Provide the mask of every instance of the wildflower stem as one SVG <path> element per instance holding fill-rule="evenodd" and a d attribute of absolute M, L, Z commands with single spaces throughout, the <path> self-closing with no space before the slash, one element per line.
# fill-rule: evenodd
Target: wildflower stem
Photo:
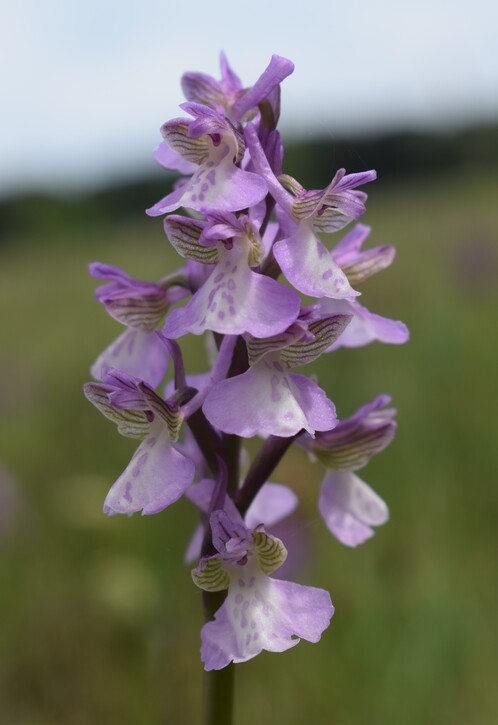
<path fill-rule="evenodd" d="M 297 435 L 288 437 L 270 436 L 260 450 L 253 462 L 249 470 L 242 486 L 235 497 L 235 502 L 241 514 L 244 515 L 258 492 L 274 470 L 285 453 L 300 433 L 301 431 Z"/>
<path fill-rule="evenodd" d="M 218 471 L 218 456 L 223 457 L 222 452 L 223 444 L 221 439 L 206 418 L 201 410 L 198 410 L 188 418 L 187 423 L 214 476 Z"/>
<path fill-rule="evenodd" d="M 228 494 L 233 497 L 237 490 L 239 485 L 240 469 L 241 438 L 238 436 L 230 434 L 225 434 L 223 435 L 225 446 L 228 481 L 227 490 Z"/>
<path fill-rule="evenodd" d="M 233 719 L 234 681 L 235 667 L 233 662 L 222 669 L 205 672 L 204 687 L 204 725 L 232 725 Z M 214 614 L 221 606 L 225 597 L 225 592 L 204 592 L 203 597 L 204 609 L 207 621 L 213 618 Z"/>

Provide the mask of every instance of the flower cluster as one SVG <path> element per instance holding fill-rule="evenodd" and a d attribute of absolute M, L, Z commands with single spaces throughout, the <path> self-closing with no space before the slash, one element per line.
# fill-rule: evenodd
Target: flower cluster
<path fill-rule="evenodd" d="M 296 645 L 300 637 L 315 643 L 329 623 L 334 610 L 328 592 L 272 577 L 288 554 L 283 542 L 271 533 L 272 527 L 297 507 L 297 496 L 287 487 L 267 480 L 290 445 L 295 442 L 327 467 L 317 505 L 329 531 L 345 546 L 356 546 L 373 535 L 373 528 L 388 520 L 386 503 L 355 473 L 392 441 L 396 426 L 388 397 L 383 394 L 345 420 L 338 421 L 334 404 L 313 378 L 291 371 L 343 346 L 358 347 L 375 340 L 401 344 L 409 338 L 405 324 L 378 316 L 357 301 L 362 283 L 394 260 L 392 245 L 363 249 L 370 227 L 356 223 L 330 250 L 319 234 L 337 233 L 364 214 L 367 194 L 358 188 L 376 179 L 375 171 L 348 174 L 340 168 L 324 190 L 308 190 L 283 171 L 283 149 L 277 126 L 280 113 L 280 84 L 293 70 L 292 62 L 276 55 L 252 87 L 245 88 L 222 54 L 220 81 L 201 73 L 186 73 L 181 82 L 187 101 L 180 106 L 185 115 L 166 122 L 161 129 L 163 140 L 154 153 L 159 165 L 182 174 L 173 191 L 146 211 L 151 216 L 163 216 L 166 237 L 184 262 L 178 271 L 153 282 L 137 280 L 115 267 L 93 262 L 89 272 L 105 282 L 96 292 L 97 299 L 125 329 L 91 366 L 95 382 L 86 383 L 85 396 L 127 436 L 141 440 L 134 457 L 109 491 L 103 509 L 108 514 L 158 513 L 184 495 L 198 508 L 201 522 L 188 547 L 186 561 L 199 560 L 192 574 L 195 584 L 207 592 L 228 590 L 222 605 L 202 630 L 202 659 L 207 670 L 250 659 L 263 650 L 282 651 Z M 188 334 L 205 336 L 213 366 L 204 375 L 186 376 L 179 341 Z M 262 437 L 260 452 L 252 463 L 241 466 L 243 438 Z"/>

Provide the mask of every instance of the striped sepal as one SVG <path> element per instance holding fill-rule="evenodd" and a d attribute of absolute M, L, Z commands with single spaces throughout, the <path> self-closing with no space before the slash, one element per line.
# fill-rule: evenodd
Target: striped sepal
<path fill-rule="evenodd" d="M 114 388 L 105 384 L 88 382 L 84 386 L 84 393 L 88 400 L 107 418 L 116 424 L 119 433 L 123 436 L 141 440 L 146 438 L 150 431 L 150 425 L 143 411 L 115 409 L 108 401 L 108 393 L 112 392 Z"/>
<path fill-rule="evenodd" d="M 206 136 L 195 138 L 188 136 L 189 122 L 183 119 L 173 119 L 162 126 L 161 133 L 170 146 L 185 159 L 199 165 L 208 160 L 209 152 L 208 140 Z"/>
<path fill-rule="evenodd" d="M 260 265 L 264 259 L 266 252 L 264 245 L 259 234 L 252 225 L 248 225 L 247 236 L 250 243 L 250 249 L 248 259 L 248 267 L 256 267 Z"/>
<path fill-rule="evenodd" d="M 346 471 L 355 471 L 365 466 L 374 455 L 380 452 L 389 445 L 395 435 L 396 425 L 394 421 L 389 421 L 384 424 L 370 428 L 364 427 L 352 434 L 345 434 L 342 440 L 338 437 L 332 441 L 321 441 L 319 432 L 312 446 L 313 453 L 327 468 Z"/>
<path fill-rule="evenodd" d="M 263 573 L 268 575 L 280 567 L 285 561 L 287 557 L 287 551 L 283 543 L 280 539 L 269 535 L 262 530 L 255 530 L 252 535 L 258 558 L 260 567 Z"/>
<path fill-rule="evenodd" d="M 146 383 L 141 382 L 136 385 L 138 389 L 142 394 L 148 409 L 162 420 L 167 425 L 170 441 L 174 442 L 178 440 L 179 433 L 183 420 L 183 416 L 177 404 L 172 403 L 164 400 L 155 393 Z"/>
<path fill-rule="evenodd" d="M 117 299 L 111 299 L 106 302 L 106 309 L 113 318 L 125 325 L 146 332 L 152 331 L 162 320 L 166 312 L 169 305 L 167 295 L 163 292 L 158 292 L 157 294 L 153 294 L 141 296 Z"/>
<path fill-rule="evenodd" d="M 196 220 L 173 215 L 166 218 L 164 222 L 164 226 L 166 234 L 170 242 L 177 252 L 183 257 L 187 259 L 205 264 L 214 264 L 218 262 L 219 258 L 217 246 L 205 246 L 199 243 L 199 239 L 203 226 Z"/>
<path fill-rule="evenodd" d="M 317 191 L 310 191 L 306 192 L 298 198 L 294 199 L 291 203 L 291 209 L 294 219 L 299 222 L 314 216 L 324 208 L 326 193 L 322 190 Z"/>
<path fill-rule="evenodd" d="M 200 588 L 206 591 L 213 592 L 225 590 L 229 587 L 230 581 L 229 574 L 222 568 L 222 560 L 216 555 L 209 558 L 202 558 L 198 566 L 191 572 L 194 583 Z"/>
<path fill-rule="evenodd" d="M 295 179 L 289 175 L 283 174 L 278 177 L 278 180 L 284 188 L 288 191 L 295 197 L 302 195 L 305 191 L 304 187 Z"/>
<path fill-rule="evenodd" d="M 246 340 L 249 364 L 253 365 L 257 362 L 264 356 L 270 353 L 279 351 L 289 346 L 303 335 L 304 331 L 302 326 L 294 325 L 283 332 L 270 338 L 262 339 L 250 337 Z"/>
<path fill-rule="evenodd" d="M 221 90 L 220 85 L 209 76 L 201 73 L 185 73 L 181 79 L 181 85 L 185 96 L 190 102 L 194 102 L 213 107 L 217 105 L 224 105 L 225 101 L 225 96 Z"/>
<path fill-rule="evenodd" d="M 308 323 L 308 331 L 314 336 L 311 340 L 304 338 L 290 345 L 280 352 L 280 360 L 289 367 L 295 367 L 307 364 L 318 358 L 338 338 L 352 318 L 352 315 L 342 314 L 338 314 Z"/>
<path fill-rule="evenodd" d="M 352 264 L 341 266 L 349 281 L 352 286 L 356 286 L 391 264 L 395 255 L 395 247 L 391 245 L 386 245 L 381 247 L 377 247 L 357 255 L 356 259 Z"/>
<path fill-rule="evenodd" d="M 352 217 L 333 207 L 326 207 L 320 215 L 316 214 L 313 218 L 313 230 L 317 233 L 333 233 L 342 229 L 351 221 Z"/>

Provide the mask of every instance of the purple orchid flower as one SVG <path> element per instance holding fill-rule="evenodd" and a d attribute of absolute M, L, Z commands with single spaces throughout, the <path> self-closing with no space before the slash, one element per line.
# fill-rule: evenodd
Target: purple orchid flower
<path fill-rule="evenodd" d="M 101 373 L 104 368 L 115 368 L 137 377 L 141 378 L 155 387 L 162 381 L 167 370 L 168 358 L 166 348 L 154 329 L 163 319 L 169 306 L 185 296 L 186 290 L 181 287 L 165 288 L 158 284 L 136 280 L 117 267 L 95 262 L 89 265 L 90 274 L 96 278 L 108 281 L 96 290 L 95 295 L 98 301 L 103 304 L 110 316 L 128 328 L 102 352 L 91 367 L 92 376 L 97 380 L 101 380 Z"/>
<path fill-rule="evenodd" d="M 373 536 L 374 532 L 372 527 L 384 524 L 389 518 L 388 508 L 383 500 L 363 481 L 354 472 L 366 465 L 372 456 L 384 450 L 393 439 L 397 425 L 393 419 L 396 413 L 395 409 L 384 407 L 390 403 L 390 396 L 381 395 L 368 404 L 362 407 L 351 417 L 339 422 L 333 430 L 317 434 L 314 440 L 302 436 L 299 442 L 329 468 L 322 482 L 319 500 L 319 510 L 329 530 L 339 541 L 347 546 L 355 547 Z"/>
<path fill-rule="evenodd" d="M 327 591 L 272 578 L 271 574 L 283 564 L 288 552 L 273 527 L 296 509 L 297 497 L 289 488 L 267 481 L 294 441 L 328 468 L 320 489 L 318 508 L 329 530 L 344 546 L 355 547 L 370 538 L 389 517 L 387 505 L 356 472 L 391 442 L 397 426 L 387 396 L 379 396 L 345 420 L 338 421 L 334 404 L 313 377 L 292 371 L 339 347 L 358 347 L 375 340 L 399 344 L 409 339 L 405 324 L 373 313 L 357 302 L 357 286 L 393 262 L 395 251 L 391 244 L 362 249 L 371 228 L 356 223 L 330 252 L 318 235 L 338 231 L 363 216 L 368 195 L 359 187 L 376 179 L 376 171 L 348 174 L 341 168 L 324 190 L 306 190 L 297 180 L 283 173 L 283 144 L 276 126 L 280 113 L 280 86 L 295 66 L 289 61 L 276 55 L 252 87 L 245 88 L 222 53 L 220 81 L 202 73 L 185 73 L 181 82 L 187 101 L 181 107 L 188 117 L 171 119 L 161 127 L 163 140 L 154 153 L 159 164 L 182 173 L 172 192 L 148 210 L 150 217 L 165 214 L 164 229 L 170 244 L 186 262 L 178 272 L 151 283 L 135 279 L 119 268 L 93 262 L 90 273 L 105 282 L 95 293 L 110 315 L 127 328 L 92 365 L 92 374 L 100 381 L 85 384 L 85 396 L 128 437 L 141 441 L 131 461 L 110 489 L 103 508 L 107 514 L 157 513 L 184 495 L 198 507 L 201 522 L 188 547 L 186 560 L 201 559 L 192 574 L 195 583 L 207 593 L 202 599 L 211 619 L 203 626 L 201 654 L 206 670 L 219 670 L 230 663 L 247 661 L 263 650 L 282 652 L 303 638 L 317 643 L 335 611 Z M 209 370 L 193 377 L 185 367 L 181 345 L 186 334 L 205 335 Z M 228 690 L 226 698 L 209 698 L 208 722 L 229 722 L 225 704 L 232 700 Z M 255 458 L 250 462 L 241 438 L 264 437 Z M 165 376 L 170 356 L 173 362 L 171 380 L 157 391 Z M 222 605 L 209 593 L 228 591 Z M 181 443 L 178 436 L 184 420 L 187 426 Z M 313 305 L 301 300 L 303 294 L 315 298 Z M 221 682 L 213 675 L 210 680 L 217 689 Z M 302 552 L 302 536 L 294 537 Z"/>
<path fill-rule="evenodd" d="M 184 103 L 181 107 L 193 116 L 193 120 L 181 118 L 170 121 L 163 125 L 161 131 L 167 143 L 185 159 L 196 164 L 197 168 L 192 177 L 152 207 L 146 211 L 151 216 L 156 216 L 173 211 L 182 206 L 204 213 L 235 212 L 255 205 L 265 197 L 267 192 L 267 185 L 259 175 L 242 169 L 237 166 L 242 160 L 245 150 L 243 137 L 223 114 L 198 103 Z"/>
<path fill-rule="evenodd" d="M 314 297 L 329 297 L 333 299 L 351 298 L 359 294 L 353 290 L 346 276 L 317 235 L 318 232 L 336 232 L 365 212 L 366 193 L 356 190 L 357 186 L 373 181 L 376 177 L 375 171 L 346 175 L 345 170 L 340 169 L 325 190 L 307 191 L 295 180 L 288 176 L 284 177 L 286 185 L 294 194 L 289 193 L 276 177 L 269 164 L 254 127 L 250 123 L 244 131 L 254 167 L 264 178 L 271 194 L 292 223 L 288 225 L 289 235 L 273 244 L 273 253 L 288 281 L 302 293 Z"/>
<path fill-rule="evenodd" d="M 107 284 L 100 286 L 95 292 L 96 299 L 103 304 L 110 316 L 125 326 L 138 329 L 147 332 L 155 329 L 163 318 L 171 302 L 171 290 L 166 290 L 158 284 L 138 280 L 131 277 L 120 268 L 96 262 L 89 264 L 89 270 L 92 277 L 106 280 Z M 182 289 L 173 297 L 174 301 L 182 297 Z"/>
<path fill-rule="evenodd" d="M 118 425 L 118 431 L 128 437 L 143 439 L 127 467 L 110 489 L 104 504 L 104 512 L 111 515 L 120 513 L 130 515 L 140 510 L 144 515 L 157 513 L 176 501 L 186 490 L 192 482 L 195 471 L 194 463 L 175 445 L 182 418 L 177 406 L 163 400 L 143 381 L 116 370 L 104 369 L 102 383 L 85 383 L 84 390 L 86 397 L 107 417 Z"/>
<path fill-rule="evenodd" d="M 266 482 L 253 500 L 244 517 L 244 525 L 249 529 L 253 529 L 262 524 L 269 531 L 273 526 L 292 514 L 298 504 L 298 497 L 289 487 L 276 483 Z M 210 510 L 210 506 L 217 483 L 211 479 L 203 479 L 189 488 L 186 493 L 186 497 L 198 508 L 201 513 L 207 515 Z M 185 563 L 191 563 L 200 557 L 204 529 L 201 523 L 196 529 L 185 553 Z M 223 510 L 232 520 L 236 520 L 239 516 L 237 509 L 231 498 L 226 496 Z"/>
<path fill-rule="evenodd" d="M 260 77 L 250 89 L 244 89 L 240 80 L 230 66 L 223 52 L 220 57 L 221 78 L 219 82 L 207 74 L 190 72 L 183 75 L 181 83 L 187 101 L 203 104 L 217 110 L 223 109 L 227 117 L 233 122 L 239 122 L 249 115 L 265 99 L 273 100 L 274 95 L 281 82 L 294 71 L 294 64 L 290 61 L 277 55 L 273 55 L 268 66 Z"/>
<path fill-rule="evenodd" d="M 304 428 L 311 436 L 316 432 L 332 429 L 336 422 L 335 406 L 315 382 L 302 374 L 290 373 L 288 368 L 309 363 L 318 357 L 323 348 L 342 333 L 351 318 L 346 315 L 337 315 L 311 324 L 313 333 L 303 335 L 302 323 L 280 336 L 260 343 L 249 340 L 249 353 L 251 366 L 245 373 L 221 381 L 210 390 L 203 407 L 204 413 L 210 422 L 219 430 L 245 437 L 273 435 L 283 437 L 292 437 Z M 299 339 L 293 340 L 294 334 Z"/>
<path fill-rule="evenodd" d="M 256 266 L 260 261 L 264 248 L 260 239 L 246 216 L 221 215 L 213 222 L 204 227 L 198 245 L 203 250 L 200 240 L 210 243 L 211 247 L 203 248 L 216 252 L 217 263 L 210 276 L 185 307 L 175 309 L 167 318 L 163 331 L 166 338 L 175 339 L 187 333 L 201 334 L 206 330 L 232 335 L 247 333 L 262 338 L 277 334 L 293 323 L 299 314 L 300 302 L 298 295 L 292 290 L 270 278 L 251 270 L 250 266 Z M 181 232 L 178 216 L 173 221 L 170 238 L 175 237 L 178 249 Z M 192 248 L 192 225 L 190 221 L 183 234 L 185 247 L 189 240 Z"/>
<path fill-rule="evenodd" d="M 204 557 L 192 574 L 195 584 L 206 591 L 221 591 L 228 588 L 227 597 L 213 620 L 205 624 L 201 633 L 202 642 L 201 655 L 206 670 L 218 670 L 232 662 L 243 662 L 253 658 L 262 651 L 282 652 L 296 645 L 301 638 L 316 643 L 329 624 L 334 611 L 329 593 L 323 590 L 276 579 L 268 576 L 286 560 L 286 549 L 280 540 L 267 534 L 261 526 L 253 530 L 247 529 L 240 517 L 234 521 L 224 511 L 215 511 L 210 518 L 214 545 L 218 553 L 210 557 Z"/>

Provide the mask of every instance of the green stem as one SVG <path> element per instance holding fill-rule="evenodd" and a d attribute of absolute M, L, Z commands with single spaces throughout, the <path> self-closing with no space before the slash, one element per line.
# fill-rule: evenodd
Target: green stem
<path fill-rule="evenodd" d="M 222 669 L 205 672 L 204 687 L 204 725 L 232 725 L 233 721 L 234 683 L 235 665 L 232 663 Z M 203 601 L 206 621 L 211 619 L 222 604 L 227 592 L 203 592 Z"/>
<path fill-rule="evenodd" d="M 285 438 L 271 435 L 265 442 L 256 457 L 253 461 L 242 486 L 235 496 L 235 502 L 240 513 L 243 517 L 250 505 L 259 491 L 276 467 L 285 453 L 299 434 Z"/>
<path fill-rule="evenodd" d="M 230 434 L 223 434 L 226 454 L 227 476 L 227 493 L 233 498 L 239 486 L 240 464 L 241 438 L 238 436 Z"/>

